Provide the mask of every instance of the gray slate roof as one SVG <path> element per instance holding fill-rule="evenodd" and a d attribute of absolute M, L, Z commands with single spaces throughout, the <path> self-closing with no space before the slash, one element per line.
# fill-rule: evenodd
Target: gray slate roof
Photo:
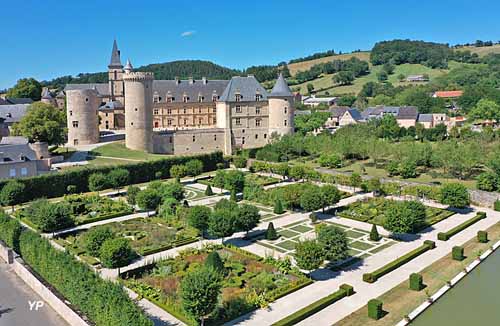
<path fill-rule="evenodd" d="M 0 141 L 0 145 L 25 145 L 29 143 L 28 138 L 21 136 L 6 136 L 8 137 L 3 137 Z"/>
<path fill-rule="evenodd" d="M 406 107 L 401 107 L 396 117 L 398 119 L 414 119 L 416 120 L 418 116 L 418 111 L 416 107 L 413 107 L 410 106 Z"/>
<path fill-rule="evenodd" d="M 282 74 L 281 72 L 270 94 L 268 95 L 271 97 L 293 97 L 293 95 L 287 83 Z"/>
<path fill-rule="evenodd" d="M 20 121 L 20 120 L 26 113 L 29 104 L 16 104 L 14 105 L 1 105 L 0 108 L 0 118 L 4 119 L 6 124 L 7 123 L 12 123 Z"/>
<path fill-rule="evenodd" d="M 99 94 L 105 96 L 109 96 L 109 84 L 107 83 L 91 83 L 89 84 L 67 84 L 63 91 L 67 92 L 69 90 L 78 90 L 91 89 L 95 87 Z"/>
<path fill-rule="evenodd" d="M 242 102 L 251 101 L 255 101 L 255 97 L 257 92 L 262 95 L 261 100 L 267 100 L 268 95 L 267 91 L 263 88 L 255 78 L 256 77 L 249 75 L 251 76 L 243 77 L 238 76 L 232 77 L 222 95 L 220 98 L 220 101 L 229 102 L 235 102 L 236 100 L 235 94 L 239 92 Z"/>
<path fill-rule="evenodd" d="M 14 145 L 6 144 L 0 144 L 0 153 L 3 153 L 4 161 L 5 163 L 14 162 L 25 161 L 20 158 L 24 157 L 28 160 L 32 161 L 36 159 L 36 154 L 32 148 L 27 144 L 12 144 Z M 1 160 L 0 164 L 3 163 Z"/>
<path fill-rule="evenodd" d="M 418 118 L 418 122 L 432 122 L 433 120 L 433 115 L 431 114 L 419 114 Z"/>
<path fill-rule="evenodd" d="M 339 107 L 337 108 L 332 108 L 328 110 L 330 112 L 331 116 L 335 118 L 339 118 L 345 114 L 345 112 L 350 108 L 344 107 Z"/>
<path fill-rule="evenodd" d="M 99 106 L 99 110 L 106 110 L 123 109 L 124 107 L 124 105 L 119 101 L 110 101 L 100 107 Z"/>
<path fill-rule="evenodd" d="M 226 80 L 193 80 L 191 84 L 189 80 L 153 80 L 153 92 L 161 98 L 161 102 L 165 102 L 167 98 L 167 93 L 173 97 L 173 102 L 183 102 L 184 93 L 188 98 L 188 102 L 198 102 L 198 96 L 200 95 L 204 98 L 203 101 L 208 102 L 212 102 L 212 95 L 222 96 L 223 93 L 229 82 Z"/>
<path fill-rule="evenodd" d="M 361 114 L 365 120 L 372 118 L 378 118 L 382 117 L 382 115 L 386 114 L 390 114 L 394 116 L 398 119 L 417 119 L 418 111 L 416 107 L 409 106 L 407 107 L 382 106 L 381 106 L 371 107 L 365 109 Z"/>
<path fill-rule="evenodd" d="M 360 112 L 355 108 L 352 108 L 347 110 L 350 114 L 354 120 L 358 121 L 363 120 L 363 118 Z"/>
<path fill-rule="evenodd" d="M 2 99 L 0 97 L 0 105 L 6 105 L 23 104 L 29 104 L 33 103 L 33 100 L 29 98 L 10 98 L 6 97 L 8 98 Z"/>
<path fill-rule="evenodd" d="M 118 49 L 118 48 L 116 40 L 114 40 L 111 57 L 110 63 L 108 67 L 113 68 L 111 67 L 115 67 L 119 68 L 123 67 L 121 63 L 120 56 L 120 52 Z"/>

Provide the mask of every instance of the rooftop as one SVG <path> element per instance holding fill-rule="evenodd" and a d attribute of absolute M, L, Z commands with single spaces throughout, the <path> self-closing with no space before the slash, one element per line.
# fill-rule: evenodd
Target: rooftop
<path fill-rule="evenodd" d="M 268 95 L 267 91 L 263 88 L 253 75 L 250 75 L 246 77 L 235 76 L 237 77 L 232 77 L 220 98 L 220 101 L 229 102 L 236 102 L 236 94 L 240 94 L 242 102 L 249 101 L 255 101 L 256 94 L 261 94 L 261 100 L 267 100 Z"/>
<path fill-rule="evenodd" d="M 282 74 L 281 72 L 269 96 L 276 97 L 293 97 L 293 95 L 287 83 Z"/>
<path fill-rule="evenodd" d="M 463 95 L 463 91 L 457 90 L 453 90 L 455 91 L 436 91 L 433 96 L 435 97 L 444 98 L 454 98 L 459 97 Z"/>

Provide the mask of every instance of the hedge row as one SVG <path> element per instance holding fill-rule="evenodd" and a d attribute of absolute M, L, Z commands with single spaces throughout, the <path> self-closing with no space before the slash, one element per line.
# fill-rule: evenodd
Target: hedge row
<path fill-rule="evenodd" d="M 153 254 L 167 250 L 177 247 L 193 243 L 199 240 L 199 238 L 197 237 L 190 237 L 192 238 L 188 238 L 175 241 L 173 243 L 157 248 L 144 250 L 138 253 L 142 256 L 145 256 Z"/>
<path fill-rule="evenodd" d="M 446 232 L 439 232 L 437 236 L 438 240 L 445 241 L 449 240 L 451 237 L 472 225 L 481 220 L 487 217 L 485 212 L 478 212 L 475 217 L 472 218 L 455 227 L 451 229 Z"/>
<path fill-rule="evenodd" d="M 18 249 L 18 240 L 22 229 L 20 224 L 16 221 L 7 216 L 6 212 L 0 211 L 0 239 L 8 246 L 12 248 L 17 251 Z"/>
<path fill-rule="evenodd" d="M 427 251 L 435 248 L 435 243 L 429 240 L 425 240 L 423 245 L 411 251 L 397 259 L 370 273 L 363 274 L 363 281 L 370 283 L 374 283 L 381 277 L 389 273 L 405 264 Z"/>
<path fill-rule="evenodd" d="M 271 325 L 274 326 L 290 326 L 294 325 L 325 308 L 339 300 L 347 296 L 354 294 L 353 287 L 347 284 L 344 284 L 339 287 L 339 290 L 301 309 L 279 321 Z"/>
<path fill-rule="evenodd" d="M 25 185 L 24 196 L 16 204 L 33 200 L 39 198 L 49 198 L 58 197 L 66 195 L 68 185 L 74 185 L 76 193 L 88 192 L 88 179 L 91 174 L 98 173 L 106 174 L 115 169 L 117 166 L 102 166 L 98 167 L 88 167 L 55 173 L 46 174 L 34 177 L 17 179 Z M 157 178 L 156 173 L 161 171 L 162 177 L 167 178 L 170 174 L 170 168 L 174 165 L 184 164 L 189 161 L 195 159 L 202 161 L 203 165 L 204 171 L 211 171 L 217 169 L 217 164 L 223 162 L 223 157 L 222 152 L 215 152 L 215 153 L 195 155 L 193 156 L 176 156 L 163 159 L 130 164 L 120 165 L 120 168 L 125 169 L 129 172 L 129 184 L 134 184 L 152 181 Z M 0 181 L 0 188 L 1 190 L 8 181 Z"/>
<path fill-rule="evenodd" d="M 132 301 L 120 285 L 102 279 L 84 264 L 78 261 L 68 253 L 57 250 L 51 246 L 49 242 L 30 230 L 25 229 L 19 234 L 18 241 L 19 253 L 24 260 L 39 277 L 49 284 L 77 309 L 90 319 L 93 324 L 101 326 L 109 325 L 152 326 L 153 324 L 140 309 Z M 4 229 L 8 222 L 2 219 L 0 223 L 0 230 Z M 0 237 L 5 241 L 4 234 L 0 232 Z M 19 226 L 18 222 L 11 219 L 15 223 Z"/>

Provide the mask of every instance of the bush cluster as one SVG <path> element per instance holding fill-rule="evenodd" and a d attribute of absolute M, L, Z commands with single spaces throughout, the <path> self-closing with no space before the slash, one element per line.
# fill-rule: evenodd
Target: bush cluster
<path fill-rule="evenodd" d="M 437 236 L 438 240 L 445 241 L 449 240 L 451 237 L 465 229 L 474 224 L 482 219 L 486 218 L 486 213 L 484 212 L 478 212 L 475 217 L 472 218 L 451 229 L 446 232 L 439 232 Z"/>

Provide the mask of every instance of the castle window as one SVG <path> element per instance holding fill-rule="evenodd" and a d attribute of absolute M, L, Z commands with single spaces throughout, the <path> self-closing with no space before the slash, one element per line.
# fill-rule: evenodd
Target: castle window
<path fill-rule="evenodd" d="M 256 107 L 255 112 L 256 114 L 260 114 L 261 112 L 261 108 L 260 107 Z"/>
<path fill-rule="evenodd" d="M 183 96 L 183 101 L 184 103 L 188 102 L 189 98 L 188 96 Z"/>
<path fill-rule="evenodd" d="M 242 133 L 245 133 L 245 129 L 242 129 Z"/>
<path fill-rule="evenodd" d="M 167 125 L 170 126 L 172 125 L 172 119 L 168 119 L 167 121 Z"/>
<path fill-rule="evenodd" d="M 69 114 L 71 117 L 72 115 L 72 111 L 70 109 Z"/>
<path fill-rule="evenodd" d="M 105 123 L 105 129 L 109 129 L 109 123 L 107 120 Z"/>
<path fill-rule="evenodd" d="M 212 101 L 215 102 L 217 101 L 218 97 L 217 95 L 213 95 L 212 97 Z"/>
<path fill-rule="evenodd" d="M 10 169 L 9 174 L 10 177 L 15 177 L 16 175 L 16 170 L 17 169 L 14 168 Z"/>
<path fill-rule="evenodd" d="M 287 110 L 288 111 L 286 106 L 285 108 L 284 106 L 284 114 L 287 114 Z"/>
<path fill-rule="evenodd" d="M 216 113 L 216 108 L 213 108 L 213 113 Z"/>
<path fill-rule="evenodd" d="M 242 137 L 242 144 L 245 144 L 245 137 Z"/>
<path fill-rule="evenodd" d="M 202 113 L 202 108 L 200 108 L 202 107 L 198 108 L 198 112 L 201 113 Z"/>
<path fill-rule="evenodd" d="M 256 94 L 255 97 L 255 101 L 260 101 L 262 99 L 262 95 L 260 94 Z"/>
<path fill-rule="evenodd" d="M 134 111 L 138 111 L 138 108 L 135 108 Z"/>
<path fill-rule="evenodd" d="M 108 117 L 108 113 L 105 113 L 105 116 Z"/>
<path fill-rule="evenodd" d="M 238 105 L 236 107 L 236 113 L 241 113 L 242 111 L 241 107 L 242 106 Z"/>
<path fill-rule="evenodd" d="M 172 143 L 173 137 L 169 137 L 169 143 Z"/>
<path fill-rule="evenodd" d="M 172 96 L 168 96 L 167 94 L 167 103 L 169 103 L 173 102 L 174 98 Z"/>
<path fill-rule="evenodd" d="M 133 126 L 133 122 L 131 122 L 131 126 Z"/>
<path fill-rule="evenodd" d="M 284 126 L 287 126 L 287 120 L 284 120 Z"/>
<path fill-rule="evenodd" d="M 154 109 L 153 112 L 153 114 L 158 115 L 159 113 L 159 109 Z"/>
<path fill-rule="evenodd" d="M 114 74 L 114 80 L 117 80 L 117 72 L 115 69 Z"/>
<path fill-rule="evenodd" d="M 255 139 L 258 139 L 258 134 L 255 134 Z"/>
<path fill-rule="evenodd" d="M 195 142 L 196 141 L 196 137 L 194 134 L 192 137 L 192 141 Z"/>
<path fill-rule="evenodd" d="M 159 95 L 158 94 L 154 94 L 153 98 L 153 102 L 155 103 L 159 103 L 160 99 Z"/>
<path fill-rule="evenodd" d="M 216 124 L 216 119 L 217 118 L 213 117 L 213 124 Z"/>
<path fill-rule="evenodd" d="M 202 118 L 199 118 L 198 123 L 200 126 L 202 123 Z"/>
<path fill-rule="evenodd" d="M 167 109 L 167 114 L 170 114 L 168 115 L 172 114 L 172 110 L 171 109 Z"/>
<path fill-rule="evenodd" d="M 217 135 L 215 133 L 214 137 L 214 141 L 217 141 Z"/>
<path fill-rule="evenodd" d="M 87 98 L 85 98 L 85 102 L 88 102 L 90 100 Z"/>
<path fill-rule="evenodd" d="M 260 127 L 261 125 L 261 119 L 256 119 L 255 122 L 256 127 Z"/>
<path fill-rule="evenodd" d="M 184 115 L 185 114 L 187 113 L 187 109 L 185 107 L 183 110 Z"/>
<path fill-rule="evenodd" d="M 236 118 L 235 121 L 236 125 L 241 125 L 241 119 L 240 118 Z"/>
<path fill-rule="evenodd" d="M 74 128 L 78 128 L 79 123 L 77 122 L 79 121 L 72 121 L 72 125 Z"/>
<path fill-rule="evenodd" d="M 264 139 L 268 138 L 267 137 L 267 134 L 264 134 Z"/>
<path fill-rule="evenodd" d="M 184 125 L 187 125 L 187 119 L 183 119 Z"/>
<path fill-rule="evenodd" d="M 154 127 L 157 128 L 159 128 L 159 122 L 157 121 L 154 122 Z"/>
<path fill-rule="evenodd" d="M 203 102 L 204 98 L 203 96 L 198 96 L 198 102 Z"/>
<path fill-rule="evenodd" d="M 235 94 L 235 100 L 236 102 L 240 102 L 242 98 L 241 94 Z"/>

